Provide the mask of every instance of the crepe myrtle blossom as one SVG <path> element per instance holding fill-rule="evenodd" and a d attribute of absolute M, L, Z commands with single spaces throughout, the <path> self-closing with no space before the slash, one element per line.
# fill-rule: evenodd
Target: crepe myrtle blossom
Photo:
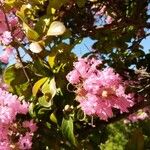
<path fill-rule="evenodd" d="M 34 134 L 34 133 L 37 129 L 36 122 L 35 124 L 33 120 L 26 120 L 21 122 L 21 119 L 18 123 L 17 119 L 19 117 L 16 115 L 20 114 L 25 115 L 28 113 L 29 105 L 28 103 L 23 100 L 21 101 L 17 96 L 12 94 L 7 91 L 6 85 L 2 86 L 3 82 L 2 84 L 1 82 L 0 87 L 1 85 L 0 90 L 0 150 L 10 150 L 14 149 L 27 150 L 31 149 L 32 145 L 32 138 Z M 17 140 L 12 140 L 16 137 Z"/>
<path fill-rule="evenodd" d="M 0 56 L 0 61 L 4 63 L 4 64 L 8 64 L 9 60 L 10 57 L 13 52 L 14 48 L 10 46 L 6 46 L 8 47 L 5 47 L 3 52 Z"/>
<path fill-rule="evenodd" d="M 12 37 L 11 32 L 7 31 L 4 31 L 2 35 L 0 37 L 0 41 L 1 41 L 3 45 L 9 45 L 12 41 Z"/>
<path fill-rule="evenodd" d="M 84 112 L 84 113 L 88 115 L 97 116 L 101 119 L 103 120 L 107 120 L 113 116 L 113 109 L 117 109 L 120 110 L 120 113 L 127 112 L 129 107 L 132 107 L 134 103 L 133 100 L 133 95 L 131 94 L 126 94 L 122 79 L 119 74 L 115 73 L 114 69 L 109 67 L 99 70 L 98 68 L 102 63 L 102 61 L 94 58 L 79 58 L 77 62 L 74 63 L 74 67 L 73 69 L 66 77 L 69 82 L 76 87 L 76 100 L 80 103 L 79 105 Z"/>
<path fill-rule="evenodd" d="M 18 144 L 20 149 L 23 150 L 28 150 L 32 148 L 32 135 L 28 132 L 24 135 L 26 136 L 21 135 L 23 136 L 20 136 Z"/>
<path fill-rule="evenodd" d="M 135 113 L 129 115 L 128 118 L 127 117 L 124 121 L 125 125 L 127 123 L 132 123 L 144 120 L 149 118 L 150 116 L 150 107 L 146 107 L 144 108 L 139 110 Z"/>
<path fill-rule="evenodd" d="M 16 13 L 17 9 L 11 9 L 9 12 L 5 13 L 0 8 L 0 40 L 3 45 L 7 45 L 11 43 L 13 39 L 11 38 L 13 37 L 18 40 L 20 41 L 24 41 L 25 36 L 22 29 L 21 24 L 20 25 L 19 20 L 17 16 L 16 17 Z"/>

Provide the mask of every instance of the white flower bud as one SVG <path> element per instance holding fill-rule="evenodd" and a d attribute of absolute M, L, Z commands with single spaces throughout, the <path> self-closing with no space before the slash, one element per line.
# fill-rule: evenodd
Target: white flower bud
<path fill-rule="evenodd" d="M 29 47 L 30 50 L 34 53 L 39 53 L 43 50 L 39 43 L 37 42 L 32 42 Z"/>
<path fill-rule="evenodd" d="M 55 22 L 52 22 L 49 29 L 47 33 L 48 36 L 53 36 L 62 35 L 66 30 L 66 28 L 62 22 L 58 21 L 53 21 Z"/>

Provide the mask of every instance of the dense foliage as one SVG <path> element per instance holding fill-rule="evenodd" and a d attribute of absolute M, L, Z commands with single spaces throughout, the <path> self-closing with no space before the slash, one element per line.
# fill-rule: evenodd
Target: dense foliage
<path fill-rule="evenodd" d="M 141 44 L 142 40 L 150 35 L 149 29 L 150 25 L 149 0 L 0 0 L 0 41 L 3 52 L 0 56 L 2 78 L 0 82 L 0 149 L 9 150 L 16 149 L 25 150 L 36 149 L 34 150 L 65 149 L 81 149 L 94 150 L 98 149 L 107 150 L 135 150 L 150 149 L 150 91 L 150 53 L 144 51 L 144 47 Z M 94 42 L 89 51 L 79 58 L 73 51 L 76 45 L 81 44 L 87 37 Z M 15 64 L 9 65 L 9 60 L 13 56 Z"/>

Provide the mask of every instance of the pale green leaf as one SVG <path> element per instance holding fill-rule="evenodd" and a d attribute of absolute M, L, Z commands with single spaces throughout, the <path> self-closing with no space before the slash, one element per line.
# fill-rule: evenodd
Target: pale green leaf
<path fill-rule="evenodd" d="M 55 79 L 54 78 L 50 79 L 50 77 L 43 85 L 41 89 L 41 90 L 44 95 L 45 96 L 40 97 L 39 100 L 40 105 L 44 106 L 45 107 L 50 107 L 52 104 L 52 100 L 56 93 L 56 89 L 57 91 L 56 86 Z"/>
<path fill-rule="evenodd" d="M 50 120 L 55 123 L 57 124 L 57 119 L 54 113 L 53 112 L 50 116 Z"/>
<path fill-rule="evenodd" d="M 13 5 L 14 4 L 16 0 L 5 0 L 4 2 L 9 5 Z"/>
<path fill-rule="evenodd" d="M 41 97 L 38 99 L 40 105 L 44 107 L 50 107 L 52 105 L 52 101 L 50 101 L 50 98 L 45 96 L 45 95 Z"/>
<path fill-rule="evenodd" d="M 34 40 L 35 41 L 39 38 L 39 34 L 34 30 L 29 27 L 24 21 L 23 24 L 23 28 L 28 39 L 30 40 Z"/>
<path fill-rule="evenodd" d="M 32 90 L 33 95 L 36 96 L 38 91 L 40 88 L 44 83 L 44 81 L 45 83 L 47 79 L 48 81 L 48 77 L 45 77 L 41 79 L 36 82 L 33 87 Z"/>

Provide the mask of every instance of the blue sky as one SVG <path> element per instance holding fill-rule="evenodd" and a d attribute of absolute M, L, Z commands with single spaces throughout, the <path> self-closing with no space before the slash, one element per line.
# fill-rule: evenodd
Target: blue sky
<path fill-rule="evenodd" d="M 81 56 L 87 52 L 90 52 L 91 48 L 92 44 L 93 46 L 94 41 L 89 38 L 85 38 L 81 43 L 75 46 L 73 52 L 74 52 L 79 56 Z M 144 48 L 144 50 L 147 54 L 150 50 L 150 36 L 148 37 L 141 42 L 141 43 Z M 10 60 L 10 64 L 13 64 L 14 62 L 14 57 L 11 57 Z M 2 53 L 2 49 L 0 46 L 0 55 Z"/>
<path fill-rule="evenodd" d="M 94 41 L 93 41 L 89 38 L 85 38 L 81 43 L 81 44 L 76 45 L 73 51 L 79 56 L 81 56 L 85 53 L 90 51 L 91 49 L 92 44 L 93 46 Z M 144 48 L 144 50 L 147 54 L 149 52 L 150 48 L 150 36 L 149 36 L 141 42 L 141 44 Z"/>
<path fill-rule="evenodd" d="M 146 53 L 150 51 L 150 36 L 149 36 L 140 43 L 144 46 L 144 50 Z"/>

